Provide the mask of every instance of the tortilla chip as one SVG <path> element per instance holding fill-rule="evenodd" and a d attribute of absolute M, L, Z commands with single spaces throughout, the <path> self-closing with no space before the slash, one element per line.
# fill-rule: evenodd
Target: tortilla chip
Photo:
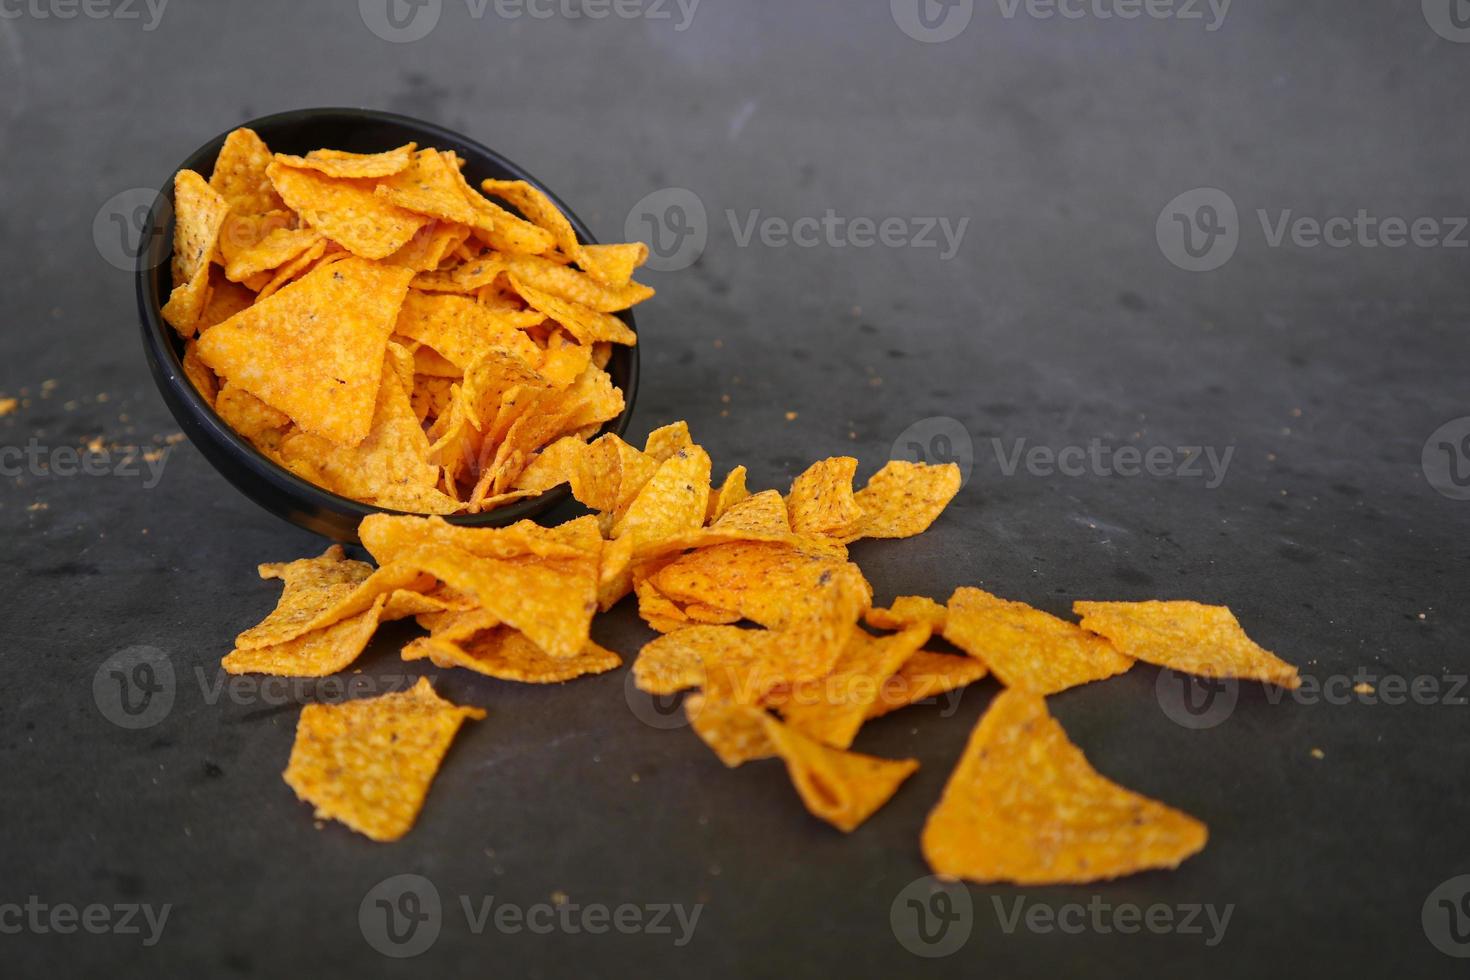
<path fill-rule="evenodd" d="M 512 273 L 509 278 L 512 286 L 531 308 L 558 323 L 582 344 L 608 342 L 631 346 L 636 344 L 637 336 L 624 321 L 609 313 L 603 313 L 569 302 L 534 287 Z"/>
<path fill-rule="evenodd" d="M 405 295 L 411 271 L 350 258 L 310 272 L 306 277 L 209 331 L 200 341 L 200 356 L 216 373 L 290 416 L 304 430 L 348 447 L 359 445 L 371 432 L 387 342 Z"/>
<path fill-rule="evenodd" d="M 1301 683 L 1297 669 L 1250 640 L 1228 607 L 1204 605 L 1193 601 L 1103 602 L 1078 601 L 1072 608 L 1082 619 L 1082 628 L 1103 635 L 1125 654 L 1172 670 L 1207 677 L 1252 679 L 1295 690 Z"/>
<path fill-rule="evenodd" d="M 204 308 L 196 322 L 196 328 L 201 335 L 214 326 L 225 321 L 246 309 L 255 302 L 256 297 L 248 288 L 240 284 L 228 281 L 224 275 L 223 270 L 216 269 L 211 272 L 209 295 Z"/>
<path fill-rule="evenodd" d="M 659 462 L 663 462 L 679 450 L 693 448 L 695 445 L 686 422 L 682 420 L 662 427 L 651 432 L 645 443 L 644 453 Z"/>
<path fill-rule="evenodd" d="M 1107 640 L 1072 623 L 1057 618 L 1022 603 L 1001 599 L 974 587 L 958 588 L 949 601 L 943 635 L 946 640 L 985 663 L 992 673 L 1008 687 L 1045 695 L 1124 673 L 1133 666 L 1133 659 L 1118 652 Z"/>
<path fill-rule="evenodd" d="M 374 154 L 360 154 L 330 149 L 313 150 L 304 157 L 281 154 L 275 158 L 283 164 L 295 168 L 313 170 L 333 178 L 383 178 L 399 173 L 410 166 L 414 158 L 415 143 L 409 143 L 392 150 Z"/>
<path fill-rule="evenodd" d="M 307 246 L 303 252 L 272 273 L 268 282 L 260 288 L 255 299 L 256 304 L 262 302 L 286 286 L 304 276 L 325 254 L 328 248 L 328 241 L 319 238 Z"/>
<path fill-rule="evenodd" d="M 415 153 L 409 166 L 396 174 L 379 182 L 375 190 L 377 196 L 403 209 L 441 220 L 472 226 L 479 220 L 476 211 L 460 190 L 458 181 L 438 150 L 426 149 Z"/>
<path fill-rule="evenodd" d="M 199 359 L 196 340 L 186 341 L 182 364 L 185 375 L 211 408 L 215 405 L 219 389 L 218 380 L 210 368 Z"/>
<path fill-rule="evenodd" d="M 622 662 L 618 655 L 589 641 L 580 653 L 568 659 L 549 656 L 517 630 L 500 627 L 479 634 L 473 640 L 457 643 L 434 637 L 421 638 L 410 643 L 402 652 L 403 660 L 428 658 L 439 667 L 463 667 L 500 680 L 537 684 L 561 683 L 580 676 L 603 673 L 617 668 Z"/>
<path fill-rule="evenodd" d="M 268 173 L 273 185 L 284 200 L 305 222 L 358 256 L 367 259 L 383 259 L 403 248 L 428 221 L 427 217 L 402 209 L 375 195 L 371 181 L 330 178 L 315 171 L 283 165 L 278 158 L 270 167 Z"/>
<path fill-rule="evenodd" d="M 171 266 L 173 289 L 161 312 L 165 320 L 186 338 L 193 335 L 196 323 L 208 300 L 211 264 L 217 250 L 220 230 L 229 211 L 229 203 L 194 171 L 182 170 L 176 176 L 174 186 L 174 252 Z"/>
<path fill-rule="evenodd" d="M 947 618 L 947 608 L 928 597 L 914 596 L 898 596 L 889 608 L 874 608 L 867 611 L 865 618 L 867 624 L 877 629 L 900 630 L 918 623 L 927 623 L 937 635 L 943 632 Z"/>
<path fill-rule="evenodd" d="M 905 661 L 901 668 L 884 682 L 878 696 L 868 708 L 865 719 L 871 720 L 946 692 L 964 687 L 985 677 L 988 672 L 984 664 L 972 657 L 936 653 L 920 650 Z"/>
<path fill-rule="evenodd" d="M 702 527 L 708 509 L 710 462 L 708 455 L 697 446 L 679 451 L 661 464 L 653 476 L 636 495 L 614 528 L 614 537 L 628 537 L 633 541 L 635 552 L 640 544 Z"/>
<path fill-rule="evenodd" d="M 333 545 L 317 558 L 259 566 L 262 579 L 282 579 L 284 590 L 276 608 L 264 621 L 236 637 L 236 646 L 247 649 L 278 645 L 300 636 L 309 630 L 313 620 L 325 610 L 330 609 L 352 593 L 373 574 L 373 567 L 366 563 L 347 559 L 341 545 Z"/>
<path fill-rule="evenodd" d="M 583 256 L 590 264 L 583 268 L 601 282 L 618 287 L 626 286 L 637 269 L 647 261 L 649 253 L 648 246 L 642 242 L 584 245 L 582 249 Z"/>
<path fill-rule="evenodd" d="M 313 228 L 292 229 L 285 227 L 275 227 L 255 242 L 245 247 L 232 247 L 225 256 L 225 269 L 227 278 L 234 282 L 243 282 L 263 272 L 276 269 L 289 263 L 321 241 L 321 233 Z M 240 232 L 241 236 L 252 232 Z"/>
<path fill-rule="evenodd" d="M 792 527 L 797 533 L 842 538 L 848 535 L 864 513 L 855 501 L 852 485 L 858 463 L 853 457 L 834 457 L 815 463 L 794 480 L 787 501 Z"/>
<path fill-rule="evenodd" d="M 745 466 L 741 465 L 734 468 L 730 471 L 720 489 L 711 499 L 707 516 L 707 523 L 713 523 L 718 520 L 733 506 L 750 496 L 746 484 L 747 471 Z"/>
<path fill-rule="evenodd" d="M 216 160 L 209 184 L 228 204 L 231 211 L 243 215 L 259 215 L 282 209 L 285 205 L 270 183 L 266 171 L 272 160 L 271 151 L 254 131 L 242 127 L 231 132 L 227 137 Z"/>
<path fill-rule="evenodd" d="M 854 498 L 862 515 L 849 532 L 851 538 L 905 538 L 917 535 L 928 529 L 958 492 L 961 485 L 961 473 L 957 464 L 930 465 L 905 461 L 889 461 Z"/>
<path fill-rule="evenodd" d="M 850 832 L 863 823 L 892 797 L 901 783 L 919 767 L 917 760 L 887 760 L 832 748 L 808 738 L 766 714 L 761 720 L 776 751 L 786 764 L 791 779 L 809 812 L 845 832 Z"/>
<path fill-rule="evenodd" d="M 788 637 L 777 631 L 746 629 L 725 625 L 698 625 L 673 631 L 644 645 L 633 666 L 634 681 L 639 690 L 654 695 L 669 695 L 692 687 L 714 687 L 731 695 L 731 700 L 749 704 L 759 703 L 770 689 L 783 680 L 784 673 L 779 666 L 784 658 Z"/>
<path fill-rule="evenodd" d="M 497 314 L 489 311 L 472 299 L 458 295 L 410 290 L 404 300 L 395 325 L 395 333 L 426 345 L 444 358 L 460 376 L 479 360 L 487 347 L 497 347 L 512 352 L 529 366 L 539 362 L 543 353 L 522 330 L 540 320 L 537 314 L 517 313 Z"/>
<path fill-rule="evenodd" d="M 935 874 L 982 883 L 1009 882 L 1021 885 L 1076 884 L 1111 879 L 1148 869 L 1172 868 L 1204 847 L 1208 829 L 1192 817 L 1112 783 L 1096 772 L 1048 713 L 1042 697 L 1016 690 L 1001 692 L 978 723 L 938 805 L 932 810 L 922 834 L 922 849 Z"/>
<path fill-rule="evenodd" d="M 456 706 L 439 698 L 423 677 L 411 691 L 333 705 L 313 704 L 304 707 L 284 779 L 303 801 L 314 804 L 317 819 L 335 819 L 375 841 L 399 840 L 414 825 L 435 775 L 463 720 L 484 718 L 482 709 Z"/>
<path fill-rule="evenodd" d="M 602 313 L 613 313 L 630 308 L 652 297 L 655 290 L 634 281 L 622 286 L 612 286 L 601 283 L 584 273 L 537 255 L 514 254 L 504 256 L 502 270 L 538 292 L 587 309 Z"/>
<path fill-rule="evenodd" d="M 685 699 L 683 706 L 692 729 L 716 754 L 726 767 L 735 768 L 747 762 L 774 756 L 777 750 L 766 732 L 763 720 L 767 715 L 762 709 L 694 693 Z"/>
<path fill-rule="evenodd" d="M 788 690 L 778 708 L 788 727 L 824 744 L 841 749 L 849 748 L 873 705 L 877 703 L 885 682 L 897 672 L 931 636 L 928 625 L 917 625 L 897 634 L 879 638 L 858 629 L 851 630 L 848 641 L 829 676 L 794 686 Z"/>
<path fill-rule="evenodd" d="M 228 674 L 256 673 L 294 677 L 325 677 L 345 670 L 361 655 L 379 626 L 388 597 L 380 594 L 368 610 L 318 630 L 314 630 L 280 644 L 252 649 L 236 649 L 223 659 L 222 667 Z"/>

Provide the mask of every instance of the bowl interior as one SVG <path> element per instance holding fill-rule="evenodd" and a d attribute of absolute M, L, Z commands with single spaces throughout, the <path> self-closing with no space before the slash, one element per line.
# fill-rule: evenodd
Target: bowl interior
<path fill-rule="evenodd" d="M 270 484 L 270 497 L 288 499 L 287 507 L 270 507 L 292 522 L 339 539 L 355 539 L 355 526 L 370 513 L 397 513 L 346 498 L 311 484 L 267 459 L 219 417 L 183 374 L 183 341 L 163 320 L 160 311 L 172 287 L 170 265 L 173 238 L 171 174 L 149 219 L 138 267 L 139 302 L 145 338 L 158 382 L 185 432 L 220 469 L 222 460 L 208 450 L 210 441 L 228 448 L 230 471 Z M 443 127 L 398 115 L 362 109 L 332 108 L 297 110 L 239 124 L 255 130 L 274 152 L 302 154 L 321 147 L 364 153 L 384 151 L 411 141 L 421 146 L 454 151 L 465 160 L 465 174 L 473 187 L 486 178 L 525 180 L 543 190 L 561 208 L 584 243 L 596 242 L 587 227 L 553 192 L 520 167 L 482 145 Z M 501 526 L 535 516 L 569 499 L 569 490 L 564 486 L 483 514 L 450 516 L 445 520 L 465 526 Z M 637 348 L 615 347 L 606 369 L 625 398 L 622 415 L 604 425 L 602 431 L 623 434 L 630 418 L 636 393 L 639 357 Z M 231 126 L 181 163 L 179 169 L 194 169 L 207 179 Z M 631 311 L 619 315 L 636 331 Z"/>

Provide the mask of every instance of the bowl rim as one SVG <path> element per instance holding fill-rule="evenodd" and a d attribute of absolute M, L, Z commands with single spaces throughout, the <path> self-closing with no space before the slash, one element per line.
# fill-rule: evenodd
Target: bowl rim
<path fill-rule="evenodd" d="M 327 106 L 294 109 L 258 117 L 234 125 L 201 144 L 174 169 L 160 187 L 143 226 L 134 270 L 136 293 L 146 353 L 159 369 L 154 377 L 180 397 L 209 438 L 229 449 L 253 476 L 280 489 L 309 514 L 327 511 L 353 518 L 356 522 L 375 514 L 424 517 L 428 515 L 380 507 L 338 494 L 309 482 L 264 455 L 224 421 L 186 376 L 177 346 L 178 333 L 162 319 L 162 288 L 153 288 L 172 254 L 173 190 L 175 175 L 186 168 L 202 173 L 201 164 L 212 170 L 217 147 L 235 129 L 306 123 L 327 116 L 370 123 L 390 123 L 425 135 L 419 142 L 439 148 L 465 148 L 542 191 L 566 217 L 583 244 L 598 244 L 589 227 L 558 195 L 527 170 L 496 151 L 448 127 L 406 115 L 368 108 Z M 441 515 L 450 524 L 473 527 L 500 526 L 535 517 L 571 499 L 570 487 L 562 484 L 536 495 L 482 513 Z M 601 427 L 599 434 L 623 435 L 630 424 L 639 384 L 640 348 L 636 345 L 625 348 L 628 368 L 626 382 L 622 389 L 624 411 Z M 631 309 L 618 314 L 636 334 L 638 328 Z M 241 493 L 272 513 L 249 493 Z M 185 426 L 185 433 L 193 442 L 196 436 Z M 201 453 L 219 470 L 208 453 Z M 236 481 L 222 473 L 233 486 Z"/>

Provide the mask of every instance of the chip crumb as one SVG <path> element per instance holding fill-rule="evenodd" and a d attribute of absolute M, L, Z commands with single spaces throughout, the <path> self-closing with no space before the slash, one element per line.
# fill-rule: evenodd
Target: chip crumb
<path fill-rule="evenodd" d="M 49 509 L 49 505 L 47 503 L 38 501 L 31 504 L 26 508 L 30 512 L 37 512 Z"/>
<path fill-rule="evenodd" d="M 1313 759 L 1320 760 L 1325 759 L 1325 752 L 1320 748 L 1313 747 L 1310 752 Z"/>
<path fill-rule="evenodd" d="M 630 778 L 633 783 L 638 783 L 642 780 L 638 773 L 633 773 Z"/>
<path fill-rule="evenodd" d="M 1362 695 L 1371 695 L 1376 693 L 1376 689 L 1371 683 L 1365 682 L 1360 682 L 1353 687 L 1355 693 Z"/>
<path fill-rule="evenodd" d="M 8 398 L 0 399 L 0 417 L 6 416 L 16 411 L 19 406 L 19 401 L 15 398 Z"/>
<path fill-rule="evenodd" d="M 565 905 L 569 900 L 569 896 L 564 891 L 556 890 L 551 893 L 550 899 L 553 904 L 558 907 Z"/>
<path fill-rule="evenodd" d="M 787 411 L 785 414 L 785 418 L 788 422 L 791 421 L 795 421 L 799 417 L 797 411 Z"/>

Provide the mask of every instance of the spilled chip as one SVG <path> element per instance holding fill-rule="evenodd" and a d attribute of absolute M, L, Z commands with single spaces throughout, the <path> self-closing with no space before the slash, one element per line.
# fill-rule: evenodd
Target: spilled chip
<path fill-rule="evenodd" d="M 455 705 L 438 697 L 424 677 L 410 691 L 336 704 L 311 704 L 302 709 L 294 745 L 283 778 L 303 801 L 313 804 L 317 819 L 334 819 L 375 841 L 398 841 L 412 828 L 423 805 L 430 786 L 462 722 L 486 717 L 483 710 Z"/>
<path fill-rule="evenodd" d="M 929 866 L 938 875 L 981 883 L 1008 882 L 1023 885 L 1082 883 L 1110 879 L 1148 869 L 1172 868 L 1204 847 L 1208 833 L 1203 823 L 1181 812 L 1116 785 L 1097 773 L 1050 715 L 1041 696 L 1010 689 L 997 696 L 973 732 L 961 758 L 922 832 L 922 849 Z"/>
<path fill-rule="evenodd" d="M 1188 601 L 1101 602 L 1074 602 L 1074 610 L 1081 618 L 1082 627 L 1109 638 L 1113 645 L 1129 656 L 1185 673 L 1208 677 L 1252 679 L 1295 690 L 1301 683 L 1297 669 L 1250 640 L 1229 608 Z"/>

